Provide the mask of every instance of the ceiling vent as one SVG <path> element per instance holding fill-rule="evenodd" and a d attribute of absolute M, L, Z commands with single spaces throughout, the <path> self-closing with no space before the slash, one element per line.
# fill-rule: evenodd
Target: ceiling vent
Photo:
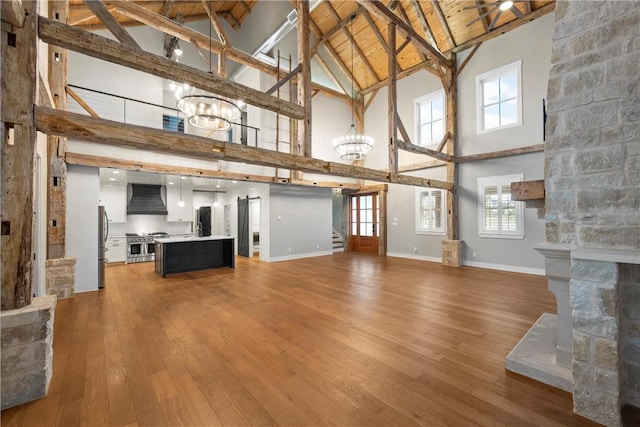
<path fill-rule="evenodd" d="M 127 215 L 139 214 L 156 215 L 167 215 L 168 211 L 161 194 L 162 186 L 157 185 L 131 184 L 131 198 L 127 206 Z"/>

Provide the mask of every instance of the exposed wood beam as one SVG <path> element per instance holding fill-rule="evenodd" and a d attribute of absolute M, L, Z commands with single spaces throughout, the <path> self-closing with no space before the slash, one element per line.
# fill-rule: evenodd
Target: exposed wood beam
<path fill-rule="evenodd" d="M 451 48 L 455 48 L 456 44 L 450 29 L 447 21 L 440 7 L 438 0 L 431 0 L 431 4 L 434 12 L 440 23 L 444 33 Z"/>
<path fill-rule="evenodd" d="M 403 43 L 395 50 L 395 55 L 398 55 L 411 41 L 412 40 L 408 39 L 409 38 L 405 39 Z"/>
<path fill-rule="evenodd" d="M 12 28 L 17 40 L 16 46 L 11 46 L 7 43 L 6 26 L 2 25 L 3 34 L 0 49 L 0 98 L 2 102 L 2 121 L 0 128 L 0 216 L 2 220 L 0 254 L 0 310 L 13 310 L 29 305 L 32 300 L 34 245 L 34 220 L 33 213 L 37 211 L 34 202 L 34 182 L 37 133 L 33 125 L 34 107 L 37 101 L 37 76 L 38 70 L 37 39 L 37 1 L 27 1 L 23 4 L 25 17 L 21 27 Z M 0 12 L 4 16 L 6 10 L 4 4 Z"/>
<path fill-rule="evenodd" d="M 38 104 L 52 108 L 56 107 L 48 82 L 44 80 L 43 76 L 39 71 L 38 76 L 38 94 L 39 92 L 38 100 Z"/>
<path fill-rule="evenodd" d="M 302 66 L 299 63 L 296 67 L 281 79 L 273 86 L 264 93 L 271 95 L 272 94 L 277 90 L 288 82 L 292 78 L 301 71 Z"/>
<path fill-rule="evenodd" d="M 319 181 L 307 180 L 303 179 L 301 180 L 296 180 L 295 183 L 291 183 L 294 185 L 308 186 L 312 187 L 333 188 L 340 188 L 350 190 L 360 190 L 361 187 L 359 183 L 350 183 L 335 181 Z"/>
<path fill-rule="evenodd" d="M 331 57 L 336 64 L 347 80 L 351 81 L 351 73 L 346 66 L 340 57 L 330 43 L 326 43 L 322 46 Z M 310 20 L 311 29 L 318 38 L 322 38 L 322 32 L 314 21 Z M 358 85 L 357 81 L 353 80 L 354 90 L 358 92 L 361 91 L 361 87 Z"/>
<path fill-rule="evenodd" d="M 379 30 L 368 11 L 365 10 L 362 15 L 368 23 L 375 35 L 381 45 L 385 51 L 388 51 L 388 46 L 386 41 Z M 400 66 L 396 59 L 396 64 L 399 70 Z"/>
<path fill-rule="evenodd" d="M 437 148 L 436 147 L 436 151 L 441 152 L 450 138 L 451 138 L 451 136 L 450 132 L 447 131 L 443 137 L 442 138 Z"/>
<path fill-rule="evenodd" d="M 448 162 L 452 162 L 452 157 L 447 154 L 443 153 L 423 147 L 419 146 L 403 141 L 397 141 L 398 148 L 402 150 L 419 154 L 424 154 L 431 157 Z"/>
<path fill-rule="evenodd" d="M 68 86 L 66 86 L 65 89 L 66 93 L 70 96 L 88 113 L 93 117 L 99 118 L 100 116 L 74 91 Z"/>
<path fill-rule="evenodd" d="M 398 129 L 404 141 L 410 144 L 411 144 L 411 139 L 396 109 L 396 118 Z"/>
<path fill-rule="evenodd" d="M 396 39 L 396 23 L 392 21 L 388 23 L 388 48 L 387 52 L 388 80 L 388 165 L 390 174 L 393 178 L 398 172 L 398 142 L 397 134 L 398 130 L 397 97 L 397 74 L 395 53 Z"/>
<path fill-rule="evenodd" d="M 188 42 L 195 42 L 198 47 L 208 50 L 211 42 L 211 52 L 218 53 L 222 52 L 225 48 L 223 44 L 215 40 L 210 40 L 207 36 L 173 21 L 149 10 L 131 1 L 123 1 L 115 3 L 117 10 L 124 15 L 141 23 Z M 276 75 L 276 69 L 272 66 L 256 59 L 246 53 L 234 48 L 230 48 L 225 51 L 228 58 L 240 64 L 247 65 L 272 75 Z"/>
<path fill-rule="evenodd" d="M 220 15 L 225 18 L 231 27 L 236 30 L 240 28 L 241 27 L 241 23 L 237 20 L 233 14 L 229 12 L 224 12 L 220 13 Z"/>
<path fill-rule="evenodd" d="M 202 0 L 202 3 L 209 18 L 211 24 L 215 31 L 217 36 L 221 43 L 227 47 L 231 47 L 229 40 L 226 35 L 224 28 L 221 25 L 216 12 L 211 9 L 210 5 L 208 0 Z"/>
<path fill-rule="evenodd" d="M 347 28 L 343 27 L 342 30 L 346 37 L 349 41 L 352 47 L 355 51 L 369 72 L 373 77 L 376 82 L 381 81 L 371 64 L 351 33 Z M 338 22 L 340 18 L 338 14 L 331 4 L 330 2 L 324 2 L 330 12 Z M 351 73 L 353 76 L 354 81 L 355 79 L 354 71 L 352 68 Z M 353 18 L 352 22 L 356 19 L 356 15 L 351 14 Z"/>
<path fill-rule="evenodd" d="M 165 0 L 160 11 L 160 15 L 169 18 L 174 4 L 176 0 Z"/>
<path fill-rule="evenodd" d="M 522 3 L 524 7 L 525 13 L 526 14 L 532 13 L 531 12 L 531 6 L 530 1 L 526 1 Z"/>
<path fill-rule="evenodd" d="M 515 29 L 545 15 L 554 11 L 556 2 L 552 2 L 546 4 L 527 15 L 526 15 L 524 19 L 516 19 L 505 24 L 493 30 L 473 39 L 467 41 L 461 44 L 452 50 L 452 52 L 457 53 L 472 47 L 478 43 L 486 41 Z"/>
<path fill-rule="evenodd" d="M 87 6 L 105 26 L 121 43 L 139 49 L 140 47 L 130 34 L 125 30 L 115 18 L 107 9 L 101 0 L 83 0 Z"/>
<path fill-rule="evenodd" d="M 375 98 L 378 92 L 378 90 L 374 90 L 370 95 L 364 106 L 364 111 L 366 111 L 369 107 Z"/>
<path fill-rule="evenodd" d="M 312 127 L 311 78 L 310 29 L 309 2 L 306 0 L 297 0 L 296 4 L 297 18 L 297 61 L 301 68 L 297 82 L 298 100 L 298 105 L 302 106 L 304 113 L 303 117 L 298 119 L 298 154 L 310 157 L 312 156 Z"/>
<path fill-rule="evenodd" d="M 429 66 L 423 63 L 419 63 L 401 72 L 397 73 L 397 79 L 401 79 L 417 72 L 424 69 L 434 74 L 436 73 L 436 70 Z M 362 94 L 367 94 L 378 90 L 388 85 L 389 80 L 386 79 L 381 81 L 362 90 Z"/>
<path fill-rule="evenodd" d="M 438 167 L 446 166 L 447 162 L 435 159 L 433 159 L 428 161 L 400 166 L 399 168 L 399 172 L 405 172 L 414 171 Z"/>
<path fill-rule="evenodd" d="M 357 0 L 359 4 L 363 5 L 370 13 L 387 23 L 394 22 L 397 27 L 397 31 L 406 37 L 411 38 L 418 49 L 444 67 L 449 68 L 453 66 L 451 61 L 442 55 L 437 49 L 432 46 L 411 27 L 405 23 L 395 15 L 378 0 Z"/>
<path fill-rule="evenodd" d="M 545 200 L 545 191 L 544 180 L 534 180 L 536 181 L 513 182 L 511 184 L 511 194 L 512 200 L 518 201 L 541 200 Z"/>
<path fill-rule="evenodd" d="M 246 14 L 251 14 L 251 9 L 248 5 L 244 0 L 240 0 L 238 3 L 244 8 Z"/>
<path fill-rule="evenodd" d="M 312 57 L 317 51 L 318 47 L 322 45 L 328 41 L 332 37 L 337 33 L 347 26 L 351 21 L 351 17 L 360 15 L 364 10 L 363 6 L 359 6 L 354 13 L 345 18 L 340 21 L 332 28 L 328 32 L 324 33 L 322 37 L 316 41 L 314 45 L 311 50 Z M 330 3 L 322 3 L 327 5 Z"/>
<path fill-rule="evenodd" d="M 16 28 L 22 28 L 24 24 L 26 17 L 25 10 L 21 0 L 4 0 L 0 2 L 1 5 L 0 14 L 2 18 L 2 22 L 6 22 Z"/>
<path fill-rule="evenodd" d="M 299 119 L 304 118 L 304 109 L 300 106 L 279 99 L 259 91 L 219 77 L 212 74 L 141 50 L 135 49 L 117 42 L 40 16 L 39 23 L 39 35 L 44 42 L 75 51 L 80 53 L 152 74 L 160 77 L 182 82 L 186 82 L 200 89 L 243 101 L 287 116 Z"/>
<path fill-rule="evenodd" d="M 74 113 L 38 106 L 34 108 L 34 122 L 38 131 L 48 134 L 71 137 L 81 140 L 109 145 L 116 145 L 206 160 L 225 160 L 315 173 L 381 182 L 389 182 L 389 173 L 382 171 L 316 159 L 308 157 L 226 142 L 217 140 L 141 126 L 116 122 Z M 454 186 L 446 182 L 418 178 L 423 186 L 451 190 Z M 412 185 L 422 185 L 416 182 Z"/>
<path fill-rule="evenodd" d="M 426 39 L 429 41 L 432 46 L 440 51 L 430 26 L 429 26 L 427 18 L 418 0 L 410 0 L 410 3 L 414 10 L 417 16 L 421 26 L 425 34 Z"/>
<path fill-rule="evenodd" d="M 457 193 L 458 185 L 458 166 L 455 161 L 457 154 L 458 105 L 458 84 L 457 71 L 455 65 L 457 62 L 456 54 L 451 52 L 451 56 L 454 66 L 444 71 L 443 85 L 445 89 L 446 133 L 448 137 L 445 149 L 446 155 L 451 159 L 455 159 L 446 164 L 446 172 L 447 180 L 453 184 L 454 188 L 450 193 L 446 199 L 447 240 L 456 242 L 459 238 L 459 226 L 458 217 L 459 197 Z M 445 260 L 445 250 L 443 250 L 443 264 L 461 266 L 462 261 L 459 256 Z"/>
<path fill-rule="evenodd" d="M 459 163 L 463 163 L 481 160 L 500 158 L 516 155 L 526 154 L 531 153 L 540 152 L 544 151 L 544 144 L 534 145 L 525 147 L 506 150 L 484 153 L 469 155 L 465 156 L 457 157 L 456 162 Z"/>
<path fill-rule="evenodd" d="M 463 62 L 458 68 L 457 73 L 459 75 L 467 64 L 471 59 L 477 51 L 482 43 L 481 41 L 480 43 L 476 44 L 471 51 L 466 57 Z"/>
<path fill-rule="evenodd" d="M 318 53 L 312 58 L 317 61 L 330 78 L 338 87 L 342 89 L 343 93 L 346 94 L 350 91 L 338 80 L 336 75 L 319 53 Z"/>

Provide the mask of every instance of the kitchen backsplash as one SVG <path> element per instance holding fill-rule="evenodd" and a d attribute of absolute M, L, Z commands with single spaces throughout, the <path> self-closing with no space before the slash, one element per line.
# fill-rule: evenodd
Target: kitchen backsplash
<path fill-rule="evenodd" d="M 123 236 L 127 233 L 138 233 L 161 232 L 166 232 L 170 234 L 183 234 L 192 233 L 191 226 L 191 222 L 167 222 L 165 216 L 159 215 L 127 215 L 127 223 L 110 223 L 109 235 L 114 236 Z"/>

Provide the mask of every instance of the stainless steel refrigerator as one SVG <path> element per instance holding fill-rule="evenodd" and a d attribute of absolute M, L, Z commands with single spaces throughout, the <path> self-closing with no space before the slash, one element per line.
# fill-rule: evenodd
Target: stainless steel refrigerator
<path fill-rule="evenodd" d="M 105 267 L 108 260 L 105 255 L 108 249 L 105 247 L 109 231 L 109 220 L 104 206 L 98 206 L 98 288 L 100 289 L 104 288 L 105 280 Z"/>

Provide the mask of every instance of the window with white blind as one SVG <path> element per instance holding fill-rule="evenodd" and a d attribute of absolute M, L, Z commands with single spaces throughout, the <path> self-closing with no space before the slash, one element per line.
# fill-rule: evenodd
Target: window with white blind
<path fill-rule="evenodd" d="M 519 182 L 524 180 L 523 174 L 510 175 L 478 178 L 478 204 L 479 210 L 478 214 L 479 222 L 478 228 L 480 237 L 511 238 L 524 238 L 524 221 L 523 202 L 518 202 L 511 199 L 511 182 Z"/>
<path fill-rule="evenodd" d="M 415 131 L 415 144 L 422 146 L 428 146 L 440 143 L 445 133 L 445 104 L 444 91 L 440 90 L 416 99 L 415 98 L 414 105 L 416 130 Z"/>
<path fill-rule="evenodd" d="M 446 215 L 445 211 L 446 201 L 446 192 L 440 189 L 416 188 L 416 234 L 446 234 Z"/>
<path fill-rule="evenodd" d="M 477 121 L 477 131 L 481 133 L 521 125 L 522 119 L 521 60 L 515 62 L 483 74 L 476 77 Z"/>

